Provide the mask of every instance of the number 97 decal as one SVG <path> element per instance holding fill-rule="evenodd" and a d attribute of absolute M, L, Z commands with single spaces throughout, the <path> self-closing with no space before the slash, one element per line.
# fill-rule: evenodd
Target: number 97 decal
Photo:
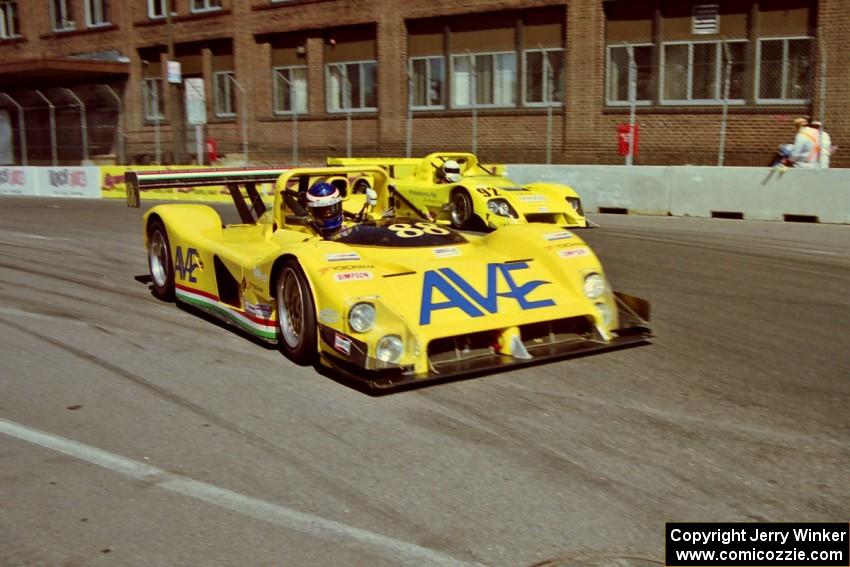
<path fill-rule="evenodd" d="M 418 222 L 413 225 L 406 223 L 398 223 L 389 226 L 388 229 L 396 234 L 399 238 L 414 238 L 426 235 L 446 235 L 451 234 L 449 230 L 432 223 L 422 222 Z"/>

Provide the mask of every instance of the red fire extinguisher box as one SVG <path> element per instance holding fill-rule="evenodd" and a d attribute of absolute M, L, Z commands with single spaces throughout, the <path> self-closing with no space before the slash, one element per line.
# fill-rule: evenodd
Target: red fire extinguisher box
<path fill-rule="evenodd" d="M 619 155 L 624 156 L 629 155 L 629 140 L 630 124 L 626 123 L 618 124 L 617 130 L 618 138 L 618 147 Z M 634 124 L 633 147 L 632 155 L 634 156 L 638 154 L 639 140 L 639 124 Z"/>

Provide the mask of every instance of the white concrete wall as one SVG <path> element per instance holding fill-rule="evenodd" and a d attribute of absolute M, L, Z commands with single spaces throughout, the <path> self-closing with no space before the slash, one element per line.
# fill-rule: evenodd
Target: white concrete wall
<path fill-rule="evenodd" d="M 743 214 L 744 219 L 763 220 L 783 220 L 786 215 L 816 216 L 820 222 L 850 224 L 850 169 L 831 169 L 821 170 L 724 167 L 695 167 L 559 165 L 508 165 L 507 176 L 520 183 L 539 181 L 565 183 L 577 191 L 582 198 L 585 210 L 596 213 L 600 207 L 621 208 L 635 214 L 711 217 L 713 212 Z"/>

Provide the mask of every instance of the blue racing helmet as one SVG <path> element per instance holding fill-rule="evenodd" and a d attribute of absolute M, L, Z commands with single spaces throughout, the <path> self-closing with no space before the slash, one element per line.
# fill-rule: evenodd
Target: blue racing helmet
<path fill-rule="evenodd" d="M 307 192 L 306 199 L 312 225 L 322 236 L 330 236 L 341 228 L 343 219 L 342 200 L 338 189 L 331 184 L 323 181 L 319 181 L 313 184 Z"/>

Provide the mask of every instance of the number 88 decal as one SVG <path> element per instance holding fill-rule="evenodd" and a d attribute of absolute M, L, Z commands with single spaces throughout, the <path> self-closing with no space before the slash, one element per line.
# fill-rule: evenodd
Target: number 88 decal
<path fill-rule="evenodd" d="M 388 226 L 388 229 L 394 232 L 399 238 L 412 238 L 419 237 L 425 234 L 430 235 L 446 235 L 451 234 L 449 230 L 432 223 L 422 222 L 418 222 L 413 225 L 406 223 L 399 223 Z"/>

